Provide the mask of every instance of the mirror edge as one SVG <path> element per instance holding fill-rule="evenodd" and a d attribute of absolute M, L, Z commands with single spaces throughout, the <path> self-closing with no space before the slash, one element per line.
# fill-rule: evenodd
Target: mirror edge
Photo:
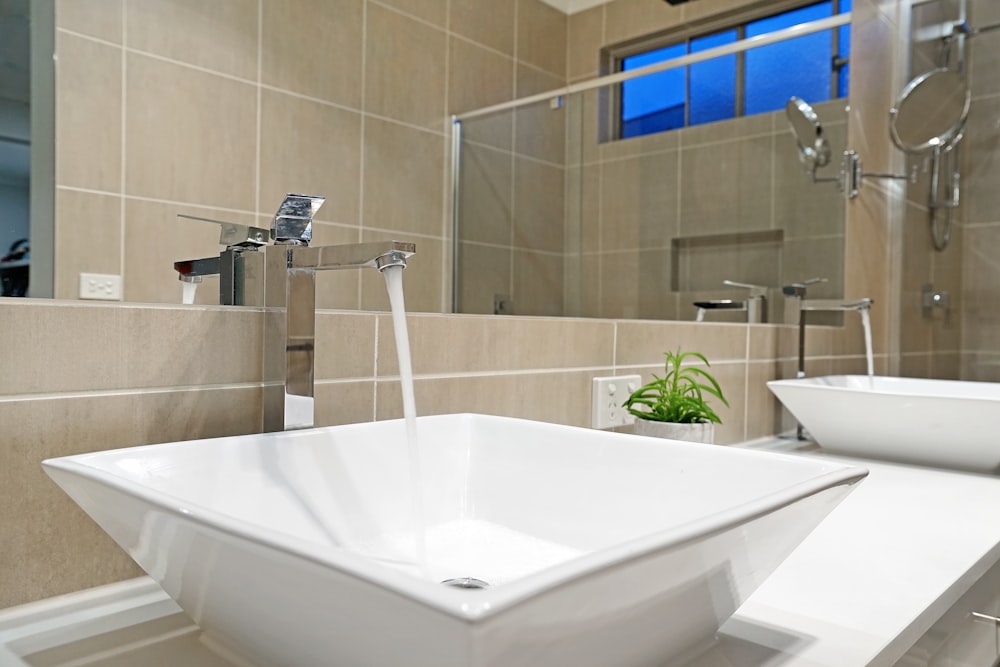
<path fill-rule="evenodd" d="M 29 226 L 31 242 L 31 256 L 28 296 L 34 298 L 52 298 L 54 294 L 55 238 L 55 0 L 30 0 L 30 136 L 31 150 L 29 194 Z"/>

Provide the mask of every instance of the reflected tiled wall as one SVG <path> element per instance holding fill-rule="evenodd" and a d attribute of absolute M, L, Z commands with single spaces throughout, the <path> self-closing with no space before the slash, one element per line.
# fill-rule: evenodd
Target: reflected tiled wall
<path fill-rule="evenodd" d="M 965 306 L 962 291 L 962 277 L 963 231 L 961 225 L 961 211 L 955 214 L 949 246 L 942 252 L 936 251 L 931 240 L 930 225 L 931 212 L 928 206 L 930 188 L 929 157 L 908 157 L 907 168 L 917 170 L 917 181 L 906 188 L 906 215 L 901 229 L 903 261 L 900 312 L 902 324 L 900 335 L 900 375 L 958 380 L 962 376 L 961 361 L 961 328 Z M 959 0 L 938 0 L 913 8 L 911 17 L 908 79 L 944 65 L 940 39 L 920 40 L 919 36 L 935 33 L 934 28 L 959 17 Z M 950 310 L 926 309 L 923 305 L 924 289 L 947 292 L 950 298 Z M 948 213 L 939 210 L 936 215 L 942 230 Z M 953 57 L 949 65 L 955 68 L 957 59 Z M 963 189 L 963 195 L 973 194 Z"/>
<path fill-rule="evenodd" d="M 0 299 L 0 346 L 6 353 L 0 380 L 0 417 L 4 466 L 0 466 L 0 505 L 5 509 L 0 538 L 0 608 L 141 574 L 130 561 L 43 473 L 39 462 L 50 457 L 161 442 L 257 432 L 260 421 L 260 366 L 263 313 L 249 308 L 111 305 L 26 299 Z M 764 383 L 789 374 L 794 365 L 795 327 L 785 327 L 557 318 L 409 315 L 417 410 L 422 415 L 471 411 L 588 427 L 592 378 L 621 372 L 649 374 L 662 370 L 662 351 L 680 346 L 705 352 L 731 406 L 716 406 L 724 424 L 716 433 L 723 444 L 769 435 L 791 426 Z M 388 314 L 322 311 L 317 320 L 317 420 L 322 426 L 401 417 L 395 348 Z M 856 372 L 864 368 L 863 357 L 837 357 L 839 330 L 819 327 L 810 333 L 808 372 Z"/>
<path fill-rule="evenodd" d="M 60 0 L 57 4 L 57 298 L 76 298 L 79 272 L 123 274 L 125 301 L 178 302 L 181 294 L 172 261 L 218 253 L 217 231 L 209 224 L 175 220 L 175 213 L 266 225 L 286 191 L 327 195 L 313 234 L 317 244 L 397 238 L 416 241 L 419 253 L 408 269 L 407 300 L 411 310 L 439 312 L 449 307 L 450 226 L 446 212 L 450 200 L 445 184 L 449 113 L 499 102 L 564 83 L 566 16 L 537 0 L 426 0 L 219 0 L 208 3 L 191 0 Z M 388 307 L 377 276 L 321 277 L 319 299 L 325 307 L 380 309 Z M 217 280 L 209 279 L 199 290 L 199 302 L 217 303 Z"/>
<path fill-rule="evenodd" d="M 1000 194 L 997 187 L 1000 170 L 1000 71 L 996 64 L 1000 47 L 1000 32 L 988 32 L 975 37 L 970 44 L 969 76 L 973 98 L 965 139 L 962 145 L 962 197 L 959 236 L 954 243 L 962 255 L 953 263 L 955 272 L 961 271 L 961 375 L 963 379 L 1000 382 L 1000 251 Z M 990 0 L 970 0 L 969 19 L 973 27 L 1000 23 L 1000 5 Z"/>
<path fill-rule="evenodd" d="M 577 165 L 571 162 L 569 181 L 579 183 L 579 221 L 567 220 L 567 228 L 581 224 L 581 313 L 587 316 L 693 320 L 693 300 L 743 297 L 740 290 L 723 286 L 723 279 L 769 286 L 770 321 L 782 321 L 783 311 L 779 285 L 819 276 L 829 280 L 811 291 L 814 297 L 833 297 L 843 294 L 844 202 L 833 183 L 811 184 L 799 164 L 797 150 L 783 111 L 709 124 L 628 140 L 599 143 L 597 137 L 609 91 L 593 91 L 568 102 L 582 104 L 582 154 Z M 754 3 L 744 0 L 721 0 L 672 6 L 650 0 L 616 0 L 569 17 L 569 80 L 576 81 L 599 76 L 601 47 L 692 24 Z M 846 139 L 846 100 L 816 105 L 836 156 L 843 152 Z M 745 321 L 746 314 L 716 312 L 707 316 L 719 321 Z M 835 175 L 837 159 L 819 175 Z"/>

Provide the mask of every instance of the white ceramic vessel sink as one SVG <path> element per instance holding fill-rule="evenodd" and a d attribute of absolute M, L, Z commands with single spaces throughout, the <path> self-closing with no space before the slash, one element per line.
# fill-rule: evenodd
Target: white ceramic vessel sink
<path fill-rule="evenodd" d="M 718 627 L 867 472 L 811 458 L 675 442 L 477 414 L 419 418 L 422 529 L 414 530 L 414 506 L 404 424 L 397 421 L 139 447 L 45 461 L 46 471 L 195 619 L 207 638 L 257 665 L 394 665 L 448 667 L 657 665 L 709 643 Z M 439 581 L 472 577 L 490 583 L 486 589 L 457 588 Z"/>
<path fill-rule="evenodd" d="M 1000 385 L 993 383 L 868 376 L 828 376 L 768 382 L 768 386 L 801 423 L 820 446 L 832 452 L 995 474 L 1000 472 Z"/>

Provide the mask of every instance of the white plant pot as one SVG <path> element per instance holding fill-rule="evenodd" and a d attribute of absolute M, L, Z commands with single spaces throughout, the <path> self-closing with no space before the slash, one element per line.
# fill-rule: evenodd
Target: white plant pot
<path fill-rule="evenodd" d="M 714 442 L 714 424 L 710 422 L 698 423 L 682 423 L 651 421 L 637 418 L 633 427 L 633 432 L 638 435 L 710 444 Z"/>

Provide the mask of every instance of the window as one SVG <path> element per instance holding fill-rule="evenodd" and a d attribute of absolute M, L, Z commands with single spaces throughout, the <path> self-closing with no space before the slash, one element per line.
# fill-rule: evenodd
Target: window
<path fill-rule="evenodd" d="M 814 103 L 846 96 L 849 71 L 849 25 L 835 29 L 813 34 L 624 82 L 621 86 L 619 136 L 626 138 L 781 109 L 792 94 Z M 680 41 L 616 55 L 620 71 L 628 71 L 815 20 L 850 11 L 852 0 L 827 0 L 755 19 L 709 33 L 691 35 Z"/>

